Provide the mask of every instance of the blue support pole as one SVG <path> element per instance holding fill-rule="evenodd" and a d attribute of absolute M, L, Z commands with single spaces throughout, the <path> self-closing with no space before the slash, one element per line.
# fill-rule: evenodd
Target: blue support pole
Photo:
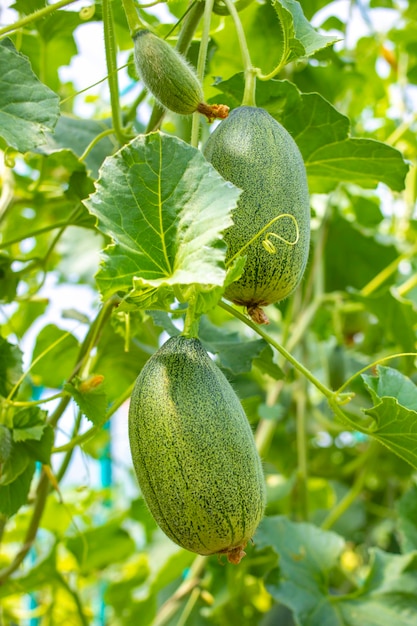
<path fill-rule="evenodd" d="M 32 400 L 36 401 L 40 399 L 43 391 L 43 386 L 38 386 L 32 385 Z M 36 593 L 31 593 L 29 596 L 29 609 L 32 613 L 39 605 L 38 604 Z M 30 617 L 29 622 L 29 626 L 40 626 L 40 621 L 38 617 Z M 36 552 L 35 548 L 32 548 L 29 553 L 29 558 L 31 563 L 34 563 L 36 560 Z M 35 476 L 39 476 L 41 469 L 41 465 L 38 461 L 36 464 Z"/>
<path fill-rule="evenodd" d="M 99 462 L 100 464 L 100 483 L 103 488 L 110 488 L 113 483 L 112 458 L 111 435 L 111 419 L 103 427 L 108 434 L 108 441 L 102 452 Z M 106 626 L 106 606 L 104 598 L 106 587 L 105 583 L 101 580 L 100 587 L 100 603 L 98 621 L 99 626 Z M 107 509 L 111 507 L 111 497 L 109 496 L 104 501 L 104 505 Z"/>

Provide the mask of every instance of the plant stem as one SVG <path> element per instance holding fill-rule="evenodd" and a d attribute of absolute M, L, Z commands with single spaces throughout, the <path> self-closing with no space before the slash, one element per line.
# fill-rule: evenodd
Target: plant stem
<path fill-rule="evenodd" d="M 177 590 L 161 607 L 153 623 L 153 626 L 163 626 L 168 623 L 178 610 L 181 603 L 182 598 L 195 588 L 199 581 L 206 562 L 206 557 L 202 556 L 197 556 L 194 561 L 186 578 L 183 583 L 179 586 Z"/>
<path fill-rule="evenodd" d="M 74 601 L 80 620 L 81 626 L 89 626 L 90 622 L 84 612 L 81 600 L 78 594 L 69 584 L 65 579 L 63 575 L 57 572 L 59 582 L 62 586 L 68 593 Z"/>
<path fill-rule="evenodd" d="M 20 235 L 20 236 L 2 243 L 0 245 L 0 249 L 3 249 L 29 238 L 38 236 L 44 233 L 60 228 L 64 228 L 70 225 L 70 222 L 66 221 L 62 222 L 56 222 L 55 224 L 51 224 L 47 226 L 40 228 L 25 235 Z"/>
<path fill-rule="evenodd" d="M 340 396 L 342 393 L 356 378 L 370 369 L 372 369 L 378 365 L 390 360 L 397 358 L 411 356 L 417 357 L 417 352 L 408 352 L 404 353 L 398 353 L 384 357 L 382 357 L 369 364 L 353 374 L 352 376 L 345 381 L 339 389 L 334 392 L 335 397 Z"/>
<path fill-rule="evenodd" d="M 300 514 L 303 521 L 308 520 L 308 472 L 307 451 L 306 420 L 306 389 L 302 379 L 299 379 L 299 383 L 296 395 L 296 432 L 297 454 L 297 488 Z"/>
<path fill-rule="evenodd" d="M 203 25 L 203 29 L 199 49 L 197 65 L 197 75 L 199 78 L 202 85 L 204 78 L 205 70 L 210 32 L 211 17 L 214 0 L 207 0 L 204 4 Z M 197 148 L 199 140 L 200 116 L 198 112 L 193 114 L 192 122 L 191 141 L 191 145 Z"/>
<path fill-rule="evenodd" d="M 261 419 L 257 427 L 255 434 L 255 440 L 257 449 L 261 457 L 265 456 L 269 448 L 276 429 L 276 422 L 273 420 Z M 268 406 L 272 406 L 276 403 L 281 392 L 284 386 L 284 380 L 278 380 L 270 394 L 268 394 L 267 403 Z"/>
<path fill-rule="evenodd" d="M 189 617 L 197 601 L 200 596 L 201 590 L 195 587 L 191 592 L 189 597 L 183 610 L 177 622 L 177 626 L 186 626 Z"/>
<path fill-rule="evenodd" d="M 28 407 L 40 405 L 62 398 L 65 392 L 59 392 L 55 394 L 46 398 L 43 398 L 39 400 L 25 401 L 16 401 L 10 400 L 6 398 L 4 402 L 10 404 L 15 407 Z"/>
<path fill-rule="evenodd" d="M 236 309 L 223 301 L 219 301 L 219 306 L 231 314 L 239 319 L 252 329 L 263 338 L 272 346 L 319 390 L 328 399 L 333 398 L 334 392 L 328 388 L 322 383 L 303 365 L 288 352 L 284 347 L 279 344 L 259 326 Z"/>
<path fill-rule="evenodd" d="M 414 256 L 417 250 L 417 246 L 413 246 L 410 250 L 400 255 L 395 259 L 370 281 L 366 286 L 361 289 L 360 294 L 363 296 L 369 296 L 385 283 L 397 269 L 400 263 L 404 260 L 406 260 Z"/>
<path fill-rule="evenodd" d="M 295 369 L 299 372 L 317 388 L 326 398 L 330 407 L 341 421 L 353 430 L 360 430 L 366 433 L 368 432 L 353 421 L 339 406 L 340 390 L 333 391 L 316 378 L 312 372 L 301 363 L 281 345 L 277 342 L 260 327 L 245 316 L 236 309 L 221 300 L 218 305 L 251 328 L 282 355 L 286 360 L 292 364 Z"/>
<path fill-rule="evenodd" d="M 397 292 L 400 297 L 404 297 L 406 295 L 413 289 L 417 286 L 417 273 L 415 273 L 397 288 Z"/>
<path fill-rule="evenodd" d="M 80 348 L 76 365 L 67 380 L 69 383 L 82 370 L 85 364 L 84 361 L 89 358 L 91 351 L 98 341 L 102 329 L 110 316 L 113 309 L 117 304 L 119 300 L 117 296 L 113 296 L 101 308 L 96 318 L 92 323 Z M 49 419 L 49 424 L 54 428 L 71 400 L 71 397 L 68 393 L 61 401 Z"/>
<path fill-rule="evenodd" d="M 72 451 L 75 446 L 81 445 L 86 442 L 101 430 L 103 426 L 120 407 L 131 395 L 135 382 L 134 382 L 129 385 L 121 396 L 114 402 L 113 402 L 111 407 L 107 412 L 103 424 L 93 426 L 85 432 L 77 436 L 75 436 L 66 444 L 52 449 L 52 453 L 59 453 Z"/>
<path fill-rule="evenodd" d="M 147 94 L 147 89 L 143 88 L 136 98 L 129 107 L 124 116 L 125 123 L 133 121 L 136 117 L 136 111 L 138 107 L 145 99 Z"/>
<path fill-rule="evenodd" d="M 350 507 L 356 500 L 362 491 L 366 479 L 367 471 L 368 471 L 366 467 L 359 472 L 350 490 L 345 495 L 329 513 L 321 524 L 321 528 L 324 530 L 329 530 L 336 522 Z"/>
<path fill-rule="evenodd" d="M 242 101 L 242 105 L 251 106 L 256 106 L 256 101 L 255 97 L 257 69 L 253 67 L 251 60 L 246 38 L 242 24 L 237 10 L 232 0 L 223 0 L 233 20 L 240 47 L 244 70 L 245 85 L 243 97 Z"/>
<path fill-rule="evenodd" d="M 58 483 L 62 480 L 67 470 L 72 457 L 73 452 L 74 448 L 67 451 L 61 464 L 56 474 L 56 479 Z M 82 416 L 81 411 L 78 411 L 77 417 L 74 425 L 72 434 L 71 439 L 75 439 L 78 433 L 81 424 Z"/>
<path fill-rule="evenodd" d="M 122 0 L 123 8 L 125 13 L 129 28 L 130 35 L 133 39 L 139 30 L 146 28 L 146 25 L 142 22 L 136 9 L 135 3 L 131 0 Z"/>
<path fill-rule="evenodd" d="M 115 133 L 115 130 L 112 128 L 110 128 L 103 131 L 96 136 L 90 143 L 79 158 L 81 162 L 85 160 L 91 151 L 97 144 L 102 139 L 106 137 Z"/>
<path fill-rule="evenodd" d="M 37 20 L 45 17 L 58 9 L 62 8 L 71 4 L 77 0 L 61 0 L 56 3 L 35 11 L 29 15 L 25 17 L 18 20 L 12 24 L 4 27 L 0 29 L 0 37 L 4 35 L 19 29 Z"/>
<path fill-rule="evenodd" d="M 34 359 L 28 369 L 24 372 L 21 375 L 15 384 L 10 391 L 6 399 L 7 403 L 13 403 L 12 399 L 21 384 L 26 377 L 34 366 L 49 352 L 54 349 L 63 341 L 69 337 L 70 333 L 69 331 L 63 335 L 56 340 L 51 344 L 39 355 Z"/>
<path fill-rule="evenodd" d="M 201 0 L 196 0 L 187 10 L 179 33 L 176 48 L 181 54 L 186 55 L 190 46 L 196 30 L 201 19 L 204 13 L 205 3 Z"/>
<path fill-rule="evenodd" d="M 120 144 L 124 144 L 126 140 L 122 126 L 119 93 L 117 69 L 116 43 L 115 39 L 113 17 L 111 0 L 102 0 L 104 37 L 106 60 L 108 75 L 108 82 L 110 93 L 112 116 L 114 131 Z"/>

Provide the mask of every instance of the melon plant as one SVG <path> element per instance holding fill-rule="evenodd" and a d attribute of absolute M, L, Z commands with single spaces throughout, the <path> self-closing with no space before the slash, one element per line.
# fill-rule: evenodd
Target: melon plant
<path fill-rule="evenodd" d="M 162 530 L 178 545 L 202 555 L 225 554 L 230 562 L 238 564 L 245 554 L 244 548 L 253 535 L 263 515 L 265 503 L 265 491 L 263 471 L 250 425 L 237 396 L 224 374 L 210 358 L 197 338 L 172 337 L 148 360 L 137 379 L 132 395 L 129 411 L 129 438 L 134 466 L 140 487 L 149 509 Z"/>
<path fill-rule="evenodd" d="M 233 216 L 234 225 L 225 232 L 225 240 L 228 246 L 226 261 L 230 263 L 240 255 L 246 255 L 246 264 L 242 276 L 226 288 L 225 296 L 234 303 L 245 306 L 255 321 L 263 323 L 268 321 L 262 310 L 263 306 L 281 301 L 292 293 L 300 282 L 306 266 L 309 251 L 310 231 L 310 207 L 306 171 L 300 151 L 288 131 L 263 109 L 251 106 L 242 106 L 233 110 L 227 119 L 220 123 L 207 141 L 204 152 L 206 157 L 224 178 L 243 190 Z"/>

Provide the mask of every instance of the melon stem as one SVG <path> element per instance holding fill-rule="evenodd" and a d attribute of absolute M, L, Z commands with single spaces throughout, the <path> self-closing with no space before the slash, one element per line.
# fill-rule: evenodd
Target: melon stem
<path fill-rule="evenodd" d="M 238 12 L 232 0 L 223 0 L 233 20 L 240 47 L 244 69 L 244 73 L 245 87 L 242 101 L 242 105 L 249 106 L 256 106 L 255 94 L 256 88 L 256 77 L 258 70 L 253 67 L 244 31 Z"/>

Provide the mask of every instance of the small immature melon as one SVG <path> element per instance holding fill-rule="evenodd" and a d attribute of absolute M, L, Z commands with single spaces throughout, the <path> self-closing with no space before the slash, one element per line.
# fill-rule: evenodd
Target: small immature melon
<path fill-rule="evenodd" d="M 227 117 L 229 109 L 226 105 L 209 105 L 204 102 L 203 90 L 199 80 L 193 68 L 181 54 L 164 40 L 155 35 L 146 29 L 140 29 L 134 36 L 134 55 L 136 68 L 144 84 L 162 106 L 178 114 L 188 115 L 198 111 L 210 119 Z"/>
<path fill-rule="evenodd" d="M 142 370 L 135 384 L 129 410 L 129 438 L 134 466 L 142 493 L 153 516 L 163 531 L 180 546 L 202 555 L 225 554 L 230 562 L 238 564 L 245 554 L 244 548 L 253 535 L 263 515 L 265 504 L 265 487 L 261 461 L 256 448 L 251 428 L 237 396 L 222 372 L 209 357 L 199 340 L 180 336 L 171 338 L 151 357 Z"/>
<path fill-rule="evenodd" d="M 227 230 L 224 238 L 228 246 L 227 263 L 241 255 L 246 255 L 247 259 L 242 276 L 226 288 L 225 297 L 237 304 L 246 306 L 255 321 L 267 322 L 261 306 L 281 301 L 293 292 L 302 278 L 308 257 L 310 236 L 310 208 L 306 172 L 301 154 L 295 142 L 285 128 L 263 109 L 257 107 L 243 106 L 233 110 L 227 119 L 222 122 L 210 136 L 204 150 L 206 158 L 224 178 L 243 190 L 233 215 L 234 225 Z"/>

